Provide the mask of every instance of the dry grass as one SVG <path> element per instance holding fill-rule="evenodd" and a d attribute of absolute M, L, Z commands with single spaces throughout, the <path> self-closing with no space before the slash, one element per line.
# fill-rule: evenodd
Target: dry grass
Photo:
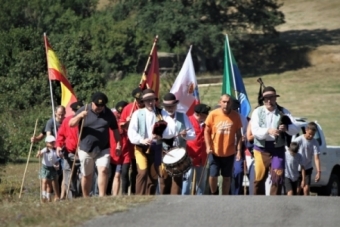
<path fill-rule="evenodd" d="M 339 104 L 340 96 L 340 81 L 339 77 L 340 65 L 340 42 L 339 44 L 340 26 L 340 1 L 336 0 L 326 0 L 322 1 L 314 0 L 281 0 L 284 4 L 281 10 L 284 11 L 286 23 L 277 28 L 282 34 L 281 39 L 298 45 L 295 47 L 304 46 L 308 46 L 309 51 L 305 53 L 308 63 L 308 67 L 293 71 L 289 71 L 279 74 L 260 75 L 268 87 L 270 85 L 275 87 L 281 96 L 277 101 L 282 105 L 288 108 L 294 116 L 305 117 L 312 121 L 317 120 L 323 128 L 328 145 L 340 145 L 340 139 L 338 125 L 340 121 L 340 108 Z M 204 87 L 200 87 L 201 100 L 206 103 L 212 106 L 216 105 L 221 94 L 221 85 L 216 86 Z M 257 98 L 259 85 L 256 81 L 258 77 L 252 78 L 243 78 L 251 104 L 253 108 L 257 105 Z M 291 58 L 295 59 L 295 52 L 291 52 Z"/>
<path fill-rule="evenodd" d="M 340 1 L 336 0 L 298 0 L 280 0 L 284 4 L 280 10 L 284 11 L 286 23 L 279 26 L 277 30 L 282 31 L 309 29 L 324 29 L 331 30 L 335 29 L 340 28 L 339 20 L 340 14 Z"/>
<path fill-rule="evenodd" d="M 99 0 L 97 6 L 97 10 L 101 10 L 106 9 L 104 8 L 110 4 L 110 0 Z"/>
<path fill-rule="evenodd" d="M 0 207 L 1 205 L 0 220 L 1 226 L 64 226 L 75 226 L 80 224 L 97 216 L 108 215 L 117 212 L 121 212 L 139 204 L 151 201 L 154 197 L 144 196 L 123 196 L 85 199 L 81 198 L 68 201 L 45 203 L 40 203 L 38 172 L 39 164 L 34 160 L 29 164 L 26 176 L 24 192 L 20 200 L 18 196 L 25 164 L 10 164 L 5 167 L 6 173 L 2 179 L 0 186 Z"/>
<path fill-rule="evenodd" d="M 326 136 L 327 143 L 330 145 L 340 145 L 339 129 L 337 123 L 340 122 L 340 107 L 339 103 L 340 97 L 340 80 L 339 78 L 340 64 L 324 64 L 295 71 L 291 71 L 280 74 L 276 74 L 261 76 L 266 86 L 270 85 L 275 87 L 277 91 L 281 96 L 278 101 L 281 105 L 289 109 L 294 116 L 305 117 L 312 121 L 317 120 L 323 128 Z M 221 94 L 221 85 L 208 87 L 200 87 L 200 94 L 207 93 L 201 97 L 202 102 L 206 103 L 212 106 L 216 105 Z M 251 103 L 252 108 L 256 107 L 259 84 L 256 82 L 257 78 L 245 78 L 244 81 L 249 99 Z"/>

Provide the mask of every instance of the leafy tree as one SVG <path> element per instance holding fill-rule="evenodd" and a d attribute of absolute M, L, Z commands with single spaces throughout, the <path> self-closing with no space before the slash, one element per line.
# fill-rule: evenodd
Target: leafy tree
<path fill-rule="evenodd" d="M 200 67 L 211 71 L 221 68 L 224 34 L 228 33 L 233 43 L 234 52 L 241 54 L 241 41 L 251 38 L 250 34 L 261 34 L 268 37 L 277 35 L 274 27 L 283 22 L 283 14 L 278 11 L 280 5 L 274 0 L 230 0 L 226 1 L 198 0 L 127 0 L 121 1 L 115 0 L 103 10 L 96 10 L 98 0 L 32 0 L 28 1 L 14 0 L 0 0 L 0 69 L 0 89 L 3 95 L 0 96 L 0 146 L 1 158 L 13 160 L 27 151 L 35 120 L 38 116 L 40 128 L 51 115 L 49 85 L 43 36 L 43 32 L 47 33 L 51 45 L 68 72 L 67 76 L 79 100 L 88 101 L 91 93 L 97 90 L 105 90 L 114 101 L 122 99 L 131 99 L 130 95 L 131 89 L 137 85 L 148 56 L 154 36 L 159 34 L 158 50 L 177 53 L 178 57 L 186 54 L 189 45 L 193 45 L 193 56 L 198 56 Z M 128 74 L 135 73 L 139 74 L 127 78 L 123 82 L 106 84 L 106 78 L 120 71 Z M 56 82 L 52 82 L 55 105 L 60 103 L 60 85 Z M 162 92 L 168 91 L 170 81 L 162 80 Z"/>
<path fill-rule="evenodd" d="M 142 0 L 138 1 L 132 0 L 121 1 L 116 7 L 117 14 L 123 16 L 127 17 L 126 12 L 131 12 L 130 15 L 136 14 L 137 27 L 147 34 L 158 34 L 160 37 L 160 43 L 162 50 L 175 52 L 181 54 L 186 53 L 189 45 L 194 45 L 193 51 L 203 59 L 212 59 L 216 62 L 215 58 L 221 56 L 225 33 L 231 34 L 232 39 L 243 39 L 250 33 L 260 33 L 266 35 L 273 36 L 277 35 L 275 27 L 283 22 L 283 14 L 278 11 L 279 5 L 276 0 L 242 0 L 214 1 L 198 0 L 194 1 L 186 0 L 179 1 L 165 0 Z M 214 70 L 217 65 L 213 65 L 207 70 Z M 237 48 L 238 43 L 233 46 Z M 206 63 L 201 60 L 201 64 Z"/>

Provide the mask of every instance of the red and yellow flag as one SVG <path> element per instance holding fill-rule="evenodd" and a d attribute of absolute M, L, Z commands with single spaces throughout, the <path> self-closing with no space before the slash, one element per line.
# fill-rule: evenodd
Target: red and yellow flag
<path fill-rule="evenodd" d="M 152 89 L 155 93 L 158 98 L 159 94 L 160 78 L 159 69 L 159 65 L 157 52 L 157 48 L 155 45 L 150 56 L 151 58 L 151 63 L 149 67 L 148 68 L 147 72 L 144 72 L 140 86 L 143 90 L 147 88 L 148 88 Z"/>
<path fill-rule="evenodd" d="M 66 76 L 66 71 L 64 67 L 60 62 L 58 58 L 49 43 L 47 39 L 47 35 L 44 36 L 45 42 L 46 54 L 47 58 L 48 70 L 49 79 L 52 80 L 56 80 L 60 82 L 61 88 L 61 105 L 65 107 L 66 109 L 66 116 L 69 116 L 73 114 L 73 112 L 70 106 L 72 103 L 77 101 L 77 99 L 71 85 L 67 79 Z"/>

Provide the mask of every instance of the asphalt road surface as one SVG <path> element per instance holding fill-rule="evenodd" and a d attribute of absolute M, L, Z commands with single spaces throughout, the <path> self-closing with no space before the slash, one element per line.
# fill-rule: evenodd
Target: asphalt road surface
<path fill-rule="evenodd" d="M 84 223 L 81 227 L 90 227 L 94 226 L 107 227 L 119 227 L 123 226 L 130 227 L 137 227 L 141 226 L 150 227 L 184 227 L 188 226 L 193 227 L 227 226 L 236 227 L 250 226 L 269 227 L 281 227 L 285 226 L 294 227 L 323 227 L 340 226 L 340 199 L 336 197 L 326 197 L 312 196 L 306 197 L 300 196 L 296 197 L 280 196 L 156 196 L 154 201 L 131 209 L 127 211 L 113 214 L 114 215 L 100 217 Z"/>

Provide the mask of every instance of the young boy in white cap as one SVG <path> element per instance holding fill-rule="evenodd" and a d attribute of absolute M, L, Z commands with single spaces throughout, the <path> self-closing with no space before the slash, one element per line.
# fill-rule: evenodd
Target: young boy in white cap
<path fill-rule="evenodd" d="M 51 195 L 52 183 L 56 178 L 57 180 L 57 170 L 58 170 L 60 166 L 59 165 L 58 159 L 55 148 L 55 137 L 51 135 L 48 135 L 45 140 L 46 144 L 46 147 L 41 150 L 37 153 L 36 157 L 42 157 L 42 166 L 40 172 L 40 178 L 42 181 L 42 197 L 44 202 L 49 201 L 51 201 Z M 59 192 L 56 192 L 57 196 L 57 200 L 58 198 Z"/>

